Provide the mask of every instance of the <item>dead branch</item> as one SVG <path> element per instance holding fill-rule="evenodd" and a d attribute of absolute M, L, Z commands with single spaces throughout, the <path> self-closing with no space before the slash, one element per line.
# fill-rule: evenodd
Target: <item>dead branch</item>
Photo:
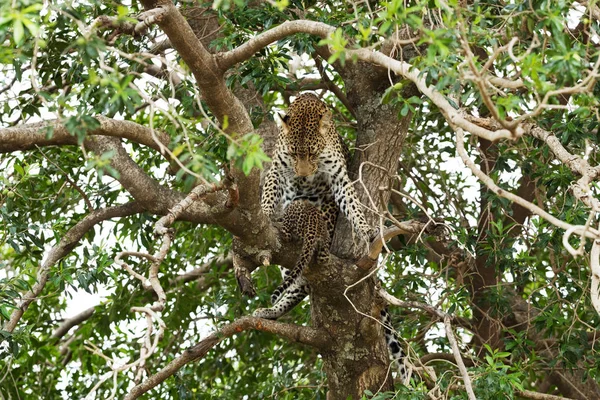
<path fill-rule="evenodd" d="M 369 270 L 377 260 L 383 249 L 383 245 L 392 238 L 399 235 L 416 234 L 423 231 L 426 225 L 427 224 L 416 220 L 409 220 L 411 221 L 401 222 L 399 226 L 395 226 L 388 228 L 374 239 L 369 248 L 368 254 L 367 254 L 357 261 L 355 265 L 364 270 Z"/>
<path fill-rule="evenodd" d="M 493 192 L 497 195 L 505 198 L 529 210 L 533 213 L 543 218 L 552 224 L 558 227 L 566 230 L 573 229 L 579 234 L 584 235 L 590 238 L 596 238 L 600 234 L 597 230 L 592 228 L 584 229 L 584 227 L 574 226 L 555 217 L 545 211 L 536 205 L 497 186 L 493 180 L 479 169 L 469 157 L 464 146 L 464 132 L 460 127 L 455 127 L 455 131 L 457 135 L 457 152 L 465 164 L 473 173 L 480 180 Z"/>
<path fill-rule="evenodd" d="M 114 362 L 108 362 L 111 371 L 103 374 L 87 396 L 91 396 L 101 385 L 112 377 L 114 384 L 113 393 L 116 392 L 117 375 L 121 372 L 136 368 L 137 372 L 134 381 L 139 382 L 144 371 L 146 360 L 153 355 L 166 330 L 166 326 L 160 314 L 166 305 L 166 294 L 158 278 L 160 266 L 166 256 L 175 233 L 169 227 L 191 204 L 206 194 L 226 189 L 230 186 L 231 181 L 227 178 L 218 184 L 204 185 L 198 185 L 183 199 L 179 202 L 164 216 L 155 224 L 155 234 L 162 236 L 162 243 L 156 254 L 152 255 L 146 253 L 130 252 L 121 252 L 116 255 L 115 262 L 126 270 L 130 275 L 139 280 L 144 288 L 151 288 L 157 297 L 153 304 L 143 307 L 133 306 L 130 311 L 145 314 L 147 326 L 139 358 L 131 362 L 119 365 Z M 151 262 L 147 277 L 136 272 L 122 259 L 126 256 L 135 256 L 147 259 Z M 110 361 L 108 357 L 104 356 L 98 347 L 92 352 Z M 155 333 L 154 326 L 156 322 L 158 326 Z"/>
<path fill-rule="evenodd" d="M 184 353 L 175 359 L 160 371 L 150 377 L 145 381 L 131 389 L 125 400 L 131 400 L 136 399 L 161 383 L 171 376 L 188 363 L 200 360 L 207 354 L 209 350 L 226 338 L 247 330 L 255 330 L 274 334 L 282 337 L 291 342 L 302 343 L 317 348 L 322 349 L 326 348 L 328 341 L 326 334 L 315 328 L 300 326 L 252 317 L 243 317 L 235 321 L 222 327 L 216 332 L 210 335 L 195 345 L 184 351 Z"/>

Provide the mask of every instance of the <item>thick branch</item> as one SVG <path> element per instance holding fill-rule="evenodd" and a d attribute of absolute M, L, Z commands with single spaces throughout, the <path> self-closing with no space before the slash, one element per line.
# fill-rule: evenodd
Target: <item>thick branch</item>
<path fill-rule="evenodd" d="M 82 237 L 99 222 L 114 218 L 127 216 L 141 212 L 144 209 L 136 202 L 126 204 L 97 210 L 95 210 L 86 216 L 69 230 L 56 246 L 51 249 L 46 256 L 44 261 L 38 271 L 37 277 L 37 281 L 33 288 L 24 295 L 17 309 L 13 311 L 10 318 L 4 325 L 4 331 L 12 332 L 28 307 L 41 293 L 49 277 L 50 270 L 57 262 L 68 254 L 73 248 L 77 246 Z"/>
<path fill-rule="evenodd" d="M 102 137 L 93 137 L 86 139 L 84 144 L 86 148 L 91 150 L 96 154 L 101 155 L 112 150 L 115 153 L 111 159 L 111 165 L 119 174 L 118 180 L 123 187 L 127 191 L 148 210 L 156 214 L 164 214 L 173 206 L 183 198 L 182 194 L 168 189 L 159 184 L 158 182 L 146 174 L 146 172 L 135 163 L 121 144 L 120 140 L 116 138 Z"/>
<path fill-rule="evenodd" d="M 212 348 L 226 338 L 247 330 L 256 330 L 274 334 L 282 337 L 290 341 L 305 344 L 322 349 L 327 346 L 327 340 L 325 335 L 317 329 L 274 321 L 251 317 L 244 317 L 224 326 L 216 332 L 210 335 L 197 344 L 184 351 L 184 353 L 175 359 L 159 372 L 151 376 L 147 380 L 133 388 L 125 398 L 125 400 L 131 400 L 139 397 L 161 383 L 174 374 L 185 365 L 203 358 L 208 352 Z"/>
<path fill-rule="evenodd" d="M 335 28 L 326 24 L 314 21 L 304 20 L 297 20 L 293 21 L 286 21 L 280 25 L 256 36 L 237 48 L 227 52 L 218 55 L 217 62 L 222 69 L 226 70 L 238 63 L 246 60 L 250 58 L 257 52 L 270 44 L 288 36 L 298 33 L 309 33 L 324 38 L 334 32 Z"/>
<path fill-rule="evenodd" d="M 515 395 L 529 399 L 538 400 L 572 400 L 572 399 L 560 396 L 557 396 L 549 394 L 532 391 L 528 390 L 522 390 L 524 391 L 517 390 L 519 391 L 515 391 Z"/>
<path fill-rule="evenodd" d="M 71 134 L 62 122 L 51 120 L 37 123 L 26 124 L 0 130 L 0 153 L 34 149 L 38 146 L 63 145 L 77 145 L 77 137 Z M 127 139 L 147 146 L 161 152 L 159 142 L 164 146 L 169 146 L 170 137 L 165 132 L 154 131 L 154 137 L 151 129 L 130 121 L 116 120 L 100 116 L 95 117 L 100 123 L 100 127 L 89 131 L 88 135 L 112 136 Z"/>
<path fill-rule="evenodd" d="M 522 128 L 518 127 L 511 131 L 503 128 L 493 132 L 471 122 L 461 115 L 434 86 L 426 84 L 426 75 L 408 63 L 396 60 L 378 51 L 373 51 L 369 49 L 359 49 L 357 50 L 346 50 L 346 58 L 350 59 L 354 58 L 384 67 L 409 80 L 415 84 L 421 93 L 428 97 L 440 110 L 448 122 L 482 138 L 492 141 L 504 139 L 515 139 L 524 133 Z M 296 33 L 306 33 L 315 35 L 326 39 L 335 29 L 331 26 L 320 22 L 304 20 L 295 21 L 287 21 L 280 25 L 257 36 L 235 49 L 217 56 L 217 61 L 220 67 L 227 68 L 252 56 L 253 54 L 271 43 Z"/>
<path fill-rule="evenodd" d="M 158 24 L 168 37 L 173 47 L 179 54 L 191 70 L 197 82 L 204 101 L 213 115 L 217 118 L 222 126 L 227 118 L 226 132 L 234 137 L 253 131 L 252 122 L 244 105 L 232 92 L 227 86 L 224 77 L 224 71 L 217 63 L 214 56 L 207 50 L 198 38 L 186 20 L 170 0 L 142 0 L 141 2 L 147 10 L 159 8 L 163 10 Z M 254 169 L 251 174 L 247 176 L 233 167 L 231 173 L 240 189 L 240 208 L 251 208 L 256 206 L 259 201 L 258 189 L 260 178 L 258 170 Z"/>

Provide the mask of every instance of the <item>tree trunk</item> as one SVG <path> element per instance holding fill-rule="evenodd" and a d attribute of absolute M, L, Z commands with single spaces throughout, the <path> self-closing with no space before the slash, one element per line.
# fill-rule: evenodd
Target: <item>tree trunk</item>
<path fill-rule="evenodd" d="M 359 281 L 365 274 L 350 262 L 365 253 L 366 244 L 354 237 L 350 223 L 340 214 L 330 252 L 346 260 L 337 259 L 328 266 L 312 266 L 306 274 L 311 287 L 312 322 L 314 327 L 328 331 L 331 338 L 331 349 L 322 355 L 328 379 L 328 399 L 360 399 L 366 389 L 375 392 L 393 389 L 393 383 L 388 373 L 390 360 L 382 326 L 380 322 L 380 311 L 386 306 L 376 293 L 377 277 L 372 276 L 348 290 L 346 299 L 344 292 L 347 287 Z M 362 183 L 355 184 L 361 202 L 371 209 L 373 201 L 378 210 L 386 210 L 390 191 L 380 192 L 380 187 L 391 187 L 393 181 L 390 177 L 396 175 L 398 160 L 411 118 L 410 114 L 399 120 L 397 107 L 381 103 L 383 93 L 390 85 L 387 71 L 370 64 L 358 63 L 345 65 L 340 71 L 346 83 L 348 99 L 356 114 L 358 127 L 356 148 L 349 170 L 351 180 L 358 180 L 360 164 L 367 161 L 384 168 L 363 167 Z M 368 223 L 374 227 L 379 227 L 379 218 L 365 209 Z"/>

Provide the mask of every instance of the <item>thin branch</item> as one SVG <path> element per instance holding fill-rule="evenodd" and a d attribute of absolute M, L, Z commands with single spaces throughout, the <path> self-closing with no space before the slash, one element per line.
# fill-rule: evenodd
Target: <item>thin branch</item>
<path fill-rule="evenodd" d="M 494 193 L 499 196 L 503 197 L 529 210 L 533 213 L 545 219 L 552 224 L 558 227 L 566 230 L 575 229 L 576 232 L 590 238 L 597 238 L 600 234 L 596 229 L 590 228 L 586 229 L 582 226 L 574 226 L 555 217 L 545 211 L 536 205 L 499 187 L 492 179 L 477 167 L 469 157 L 464 146 L 464 132 L 460 127 L 455 127 L 455 131 L 457 135 L 457 152 L 465 164 L 473 173 L 480 180 Z"/>
<path fill-rule="evenodd" d="M 592 304 L 600 316 L 600 243 L 597 239 L 592 243 L 592 248 L 590 256 L 591 276 L 591 288 L 590 295 Z"/>
<path fill-rule="evenodd" d="M 462 359 L 462 356 L 452 329 L 451 320 L 449 315 L 446 315 L 444 319 L 444 323 L 446 334 L 453 351 L 454 357 L 460 372 L 462 376 L 465 387 L 469 400 L 477 400 L 473 391 L 472 384 L 464 363 Z"/>
<path fill-rule="evenodd" d="M 39 296 L 48 280 L 51 268 L 61 259 L 70 253 L 73 248 L 77 246 L 82 237 L 99 222 L 118 217 L 123 217 L 135 214 L 144 210 L 137 202 L 132 202 L 127 204 L 101 209 L 95 210 L 90 213 L 70 229 L 60 241 L 57 245 L 52 248 L 47 254 L 37 273 L 37 281 L 30 291 L 23 295 L 22 299 L 17 308 L 12 313 L 9 320 L 5 324 L 3 329 L 9 332 L 13 331 L 30 304 Z"/>
<path fill-rule="evenodd" d="M 356 119 L 356 112 L 350 103 L 344 92 L 336 85 L 330 80 L 320 59 L 313 53 L 313 58 L 315 62 L 316 67 L 322 79 L 328 90 L 332 91 L 341 102 L 352 115 Z"/>
<path fill-rule="evenodd" d="M 235 321 L 222 327 L 216 332 L 210 335 L 195 345 L 185 350 L 183 354 L 176 358 L 160 371 L 150 377 L 145 381 L 131 389 L 125 400 L 131 400 L 136 399 L 161 383 L 174 374 L 187 364 L 202 359 L 208 352 L 212 348 L 225 339 L 243 331 L 250 330 L 255 330 L 274 334 L 282 337 L 291 342 L 295 342 L 305 344 L 317 348 L 322 349 L 326 348 L 328 341 L 326 334 L 319 330 L 311 327 L 300 326 L 252 317 L 243 317 Z"/>
<path fill-rule="evenodd" d="M 421 356 L 420 361 L 423 365 L 433 361 L 440 360 L 452 362 L 456 361 L 455 360 L 455 355 L 448 353 L 431 353 Z M 475 366 L 475 361 L 470 358 L 466 358 L 463 362 L 470 367 Z"/>
<path fill-rule="evenodd" d="M 95 310 L 95 307 L 91 307 L 76 315 L 68 319 L 65 319 L 58 328 L 56 328 L 52 335 L 52 338 L 60 339 L 73 327 L 80 324 L 90 318 L 93 314 Z"/>
<path fill-rule="evenodd" d="M 170 284 L 181 283 L 185 283 L 196 280 L 213 268 L 215 266 L 222 266 L 233 267 L 233 256 L 229 256 L 224 258 L 220 257 L 214 260 L 208 262 L 193 270 L 177 276 L 173 280 Z"/>
<path fill-rule="evenodd" d="M 433 306 L 427 304 L 414 301 L 402 301 L 388 293 L 385 289 L 381 288 L 377 293 L 389 304 L 397 306 L 404 308 L 415 308 L 423 310 L 436 317 L 442 320 L 450 315 L 444 312 Z"/>
<path fill-rule="evenodd" d="M 368 253 L 355 263 L 359 268 L 366 270 L 370 269 L 377 260 L 383 249 L 384 243 L 396 236 L 408 234 L 416 234 L 422 232 L 426 225 L 427 224 L 416 220 L 409 220 L 411 221 L 401 222 L 395 226 L 388 228 L 381 234 L 376 237 L 370 245 Z"/>

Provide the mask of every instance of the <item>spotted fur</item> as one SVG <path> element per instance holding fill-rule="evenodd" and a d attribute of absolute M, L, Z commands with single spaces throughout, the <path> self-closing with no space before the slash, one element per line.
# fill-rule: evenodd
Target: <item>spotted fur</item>
<path fill-rule="evenodd" d="M 299 96 L 290 106 L 287 114 L 282 119 L 282 125 L 274 153 L 272 166 L 267 173 L 263 187 L 261 206 L 263 212 L 269 216 L 274 215 L 279 206 L 284 210 L 296 199 L 304 199 L 320 208 L 327 218 L 328 230 L 332 232 L 338 209 L 347 217 L 356 233 L 363 239 L 368 241 L 375 231 L 367 225 L 360 202 L 349 178 L 346 165 L 348 156 L 347 148 L 335 128 L 331 112 L 324 103 L 313 94 L 307 93 Z"/>
<path fill-rule="evenodd" d="M 287 115 L 282 118 L 282 125 L 276 146 L 272 165 L 266 176 L 261 199 L 261 207 L 264 213 L 272 218 L 280 209 L 284 210 L 282 236 L 284 240 L 290 240 L 294 235 L 303 241 L 301 257 L 291 271 L 284 270 L 282 283 L 271 296 L 273 307 L 254 310 L 253 316 L 270 319 L 277 319 L 292 309 L 308 295 L 309 286 L 302 274 L 303 269 L 308 265 L 316 252 L 320 263 L 327 262 L 330 243 L 339 209 L 347 217 L 356 233 L 363 239 L 367 241 L 374 236 L 374 230 L 367 225 L 360 202 L 347 173 L 348 150 L 333 124 L 331 111 L 313 94 L 302 94 L 290 105 Z M 389 314 L 384 310 L 381 315 L 386 341 L 392 356 L 399 366 L 401 377 L 405 379 L 404 353 L 390 323 Z"/>
<path fill-rule="evenodd" d="M 289 241 L 294 237 L 302 241 L 302 247 L 299 259 L 291 271 L 285 270 L 282 283 L 276 288 L 271 297 L 273 307 L 265 309 L 259 309 L 254 312 L 255 316 L 272 319 L 278 318 L 296 306 L 308 293 L 305 280 L 301 275 L 317 252 L 317 259 L 320 264 L 328 262 L 331 235 L 327 228 L 326 220 L 319 209 L 306 200 L 296 200 L 287 207 L 282 218 L 283 224 L 280 232 L 284 240 Z"/>
<path fill-rule="evenodd" d="M 396 364 L 398 369 L 398 372 L 402 381 L 406 380 L 407 374 L 405 363 L 405 354 L 402 348 L 398 337 L 393 327 L 391 317 L 387 309 L 382 309 L 380 315 L 381 321 L 384 328 L 384 334 L 390 355 Z"/>

